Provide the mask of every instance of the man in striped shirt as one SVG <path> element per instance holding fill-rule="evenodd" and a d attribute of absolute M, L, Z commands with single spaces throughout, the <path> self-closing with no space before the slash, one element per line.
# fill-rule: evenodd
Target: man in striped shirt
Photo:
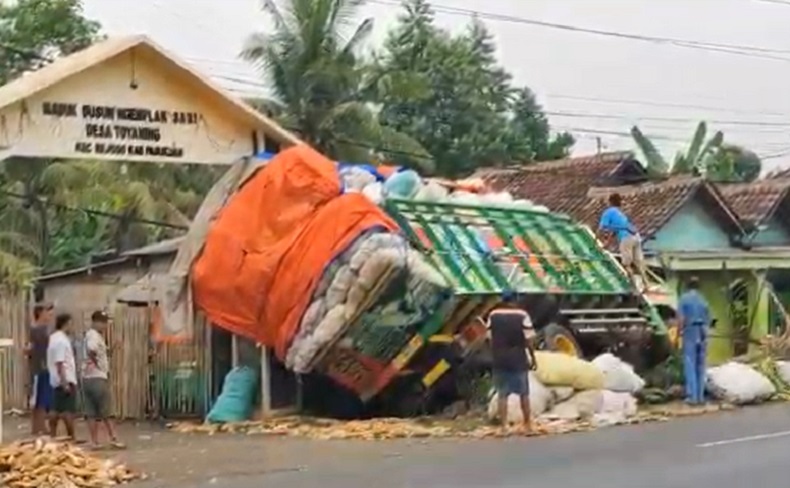
<path fill-rule="evenodd" d="M 536 370 L 532 341 L 534 330 L 530 317 L 525 311 L 519 308 L 515 298 L 507 296 L 501 306 L 490 312 L 487 323 L 490 337 L 493 363 L 493 378 L 498 397 L 498 416 L 503 425 L 507 425 L 508 396 L 512 394 L 519 395 L 526 432 L 532 431 L 529 392 L 528 370 Z"/>

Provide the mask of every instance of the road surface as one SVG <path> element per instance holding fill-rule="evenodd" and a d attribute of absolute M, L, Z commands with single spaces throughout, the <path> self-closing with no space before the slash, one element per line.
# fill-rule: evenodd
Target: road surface
<path fill-rule="evenodd" d="M 481 488 L 485 487 L 576 488 L 787 488 L 790 477 L 790 405 L 777 404 L 702 417 L 679 419 L 669 422 L 605 429 L 592 433 L 576 434 L 539 439 L 470 440 L 460 441 L 305 442 L 300 447 L 290 446 L 288 462 L 266 471 L 235 475 L 219 475 L 200 483 L 201 487 L 232 488 L 400 488 Z M 266 465 L 266 456 L 278 456 L 275 449 L 261 449 L 261 466 Z"/>

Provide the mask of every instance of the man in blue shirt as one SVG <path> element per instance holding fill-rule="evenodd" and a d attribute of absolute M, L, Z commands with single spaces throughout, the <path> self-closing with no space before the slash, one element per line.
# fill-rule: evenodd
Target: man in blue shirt
<path fill-rule="evenodd" d="M 679 316 L 678 323 L 682 337 L 682 347 L 685 379 L 686 401 L 691 404 L 700 404 L 704 402 L 706 358 L 708 327 L 711 321 L 709 307 L 705 299 L 699 291 L 699 280 L 695 277 L 691 277 L 688 282 L 686 292 L 681 295 L 678 307 Z"/>
<path fill-rule="evenodd" d="M 621 209 L 622 198 L 619 194 L 615 193 L 609 196 L 609 206 L 601 215 L 599 226 L 599 231 L 615 237 L 618 243 L 618 248 L 623 266 L 630 272 L 637 274 L 641 277 L 643 286 L 648 285 L 644 268 L 644 257 L 642 251 L 640 236 L 636 228 Z"/>

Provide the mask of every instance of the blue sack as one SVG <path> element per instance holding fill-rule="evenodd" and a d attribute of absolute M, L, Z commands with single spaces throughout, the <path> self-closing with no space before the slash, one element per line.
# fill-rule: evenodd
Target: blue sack
<path fill-rule="evenodd" d="M 252 413 L 258 382 L 257 372 L 251 368 L 244 366 L 233 369 L 226 375 L 221 393 L 205 420 L 212 423 L 226 423 L 241 422 L 249 419 Z"/>

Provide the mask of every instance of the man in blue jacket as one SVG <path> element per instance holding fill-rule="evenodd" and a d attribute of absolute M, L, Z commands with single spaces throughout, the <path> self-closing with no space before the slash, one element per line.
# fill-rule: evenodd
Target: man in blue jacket
<path fill-rule="evenodd" d="M 699 291 L 699 281 L 695 276 L 688 279 L 687 289 L 680 297 L 678 309 L 679 314 L 678 324 L 683 342 L 682 346 L 685 382 L 686 398 L 687 403 L 694 404 L 704 404 L 704 394 L 706 378 L 706 360 L 708 329 L 711 319 L 708 303 Z"/>

